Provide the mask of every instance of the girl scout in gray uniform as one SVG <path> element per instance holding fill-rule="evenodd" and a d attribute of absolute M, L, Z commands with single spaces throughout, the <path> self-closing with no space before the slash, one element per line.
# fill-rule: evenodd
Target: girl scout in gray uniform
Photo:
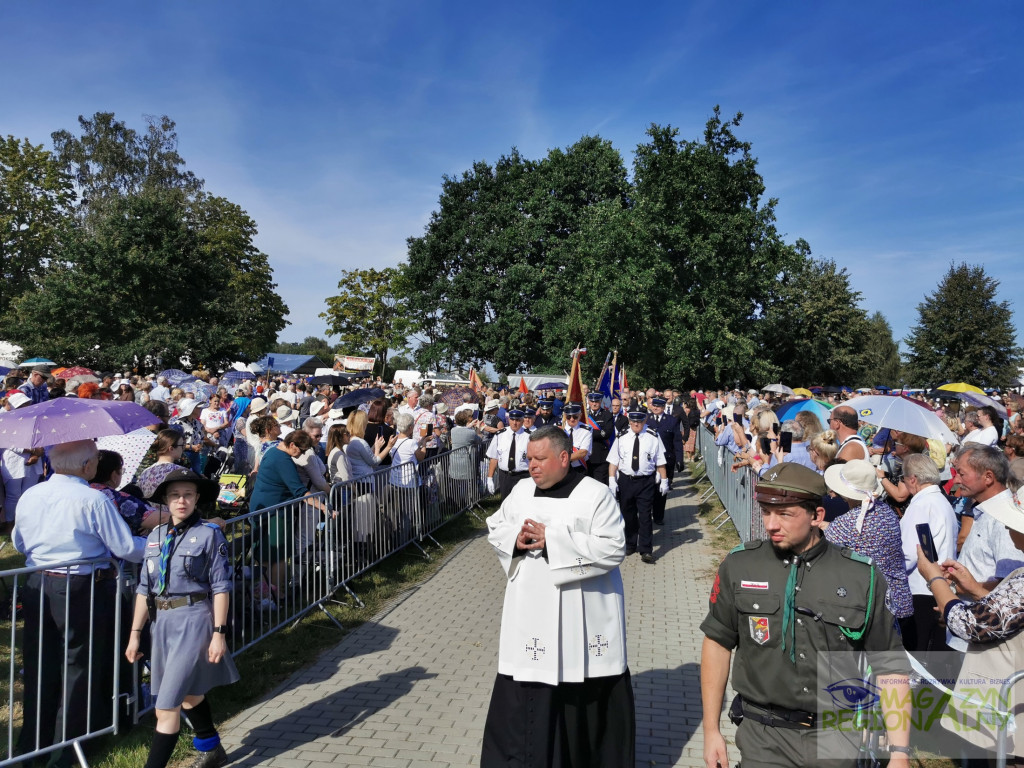
<path fill-rule="evenodd" d="M 147 621 L 152 617 L 151 686 L 156 699 L 156 730 L 145 768 L 165 768 L 179 735 L 182 707 L 196 734 L 192 742 L 199 753 L 189 768 L 214 768 L 226 763 L 226 754 L 220 742 L 205 693 L 213 687 L 238 681 L 238 672 L 226 650 L 226 636 L 231 584 L 226 539 L 217 526 L 203 521 L 196 509 L 197 501 L 216 499 L 218 485 L 186 469 L 171 471 L 152 496 L 169 507 L 172 521 L 153 530 L 148 538 L 126 656 L 132 664 L 144 657 L 139 648 L 141 633 Z"/>

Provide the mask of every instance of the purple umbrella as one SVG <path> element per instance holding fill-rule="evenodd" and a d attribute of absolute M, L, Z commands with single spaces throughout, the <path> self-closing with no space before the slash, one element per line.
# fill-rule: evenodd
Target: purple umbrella
<path fill-rule="evenodd" d="M 63 397 L 0 414 L 0 448 L 25 449 L 50 446 L 72 441 L 126 433 L 140 428 L 159 423 L 159 419 L 140 405 L 131 402 L 98 400 Z"/>

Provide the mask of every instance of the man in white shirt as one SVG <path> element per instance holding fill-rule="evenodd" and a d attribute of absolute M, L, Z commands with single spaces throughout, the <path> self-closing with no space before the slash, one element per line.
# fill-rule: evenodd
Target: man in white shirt
<path fill-rule="evenodd" d="M 513 765 L 548 766 L 554 765 L 633 766 L 635 759 L 635 712 L 627 662 L 624 596 L 619 565 L 626 554 L 623 520 L 610 489 L 586 475 L 569 471 L 571 440 L 560 428 L 548 425 L 531 434 L 527 450 L 532 481 L 516 483 L 498 511 L 488 519 L 489 537 L 508 580 L 502 615 L 498 670 L 484 731 L 480 765 L 484 768 Z"/>
<path fill-rule="evenodd" d="M 170 390 L 167 386 L 168 382 L 165 376 L 160 376 L 157 380 L 157 385 L 150 391 L 149 395 L 150 399 L 166 402 L 170 397 Z"/>

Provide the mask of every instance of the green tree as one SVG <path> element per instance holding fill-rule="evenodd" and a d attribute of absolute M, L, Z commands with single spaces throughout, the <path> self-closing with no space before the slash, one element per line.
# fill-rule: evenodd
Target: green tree
<path fill-rule="evenodd" d="M 588 274 L 580 252 L 573 244 L 591 220 L 590 208 L 607 201 L 627 202 L 629 186 L 621 156 L 608 142 L 597 137 L 585 137 L 565 150 L 553 150 L 541 161 L 526 160 L 515 150 L 492 165 L 481 161 L 459 177 L 444 177 L 439 205 L 421 238 L 409 238 L 409 259 L 404 271 L 414 335 L 420 343 L 415 358 L 421 367 L 465 368 L 491 360 L 500 370 L 523 370 L 558 361 L 564 364 L 576 343 L 590 341 L 557 334 L 553 327 L 565 315 L 601 312 L 601 306 L 590 306 L 574 298 L 567 303 L 544 299 L 552 294 L 573 297 L 573 288 Z"/>
<path fill-rule="evenodd" d="M 804 241 L 799 241 L 794 248 L 802 260 L 798 268 L 791 270 L 779 286 L 779 300 L 772 304 L 759 324 L 758 329 L 765 356 L 778 372 L 773 378 L 779 377 L 793 386 L 830 385 L 851 385 L 862 383 L 865 372 L 864 350 L 868 327 L 866 312 L 860 305 L 861 294 L 851 288 L 848 273 L 831 260 L 819 260 L 811 257 L 809 248 Z"/>
<path fill-rule="evenodd" d="M 338 284 L 339 294 L 327 299 L 327 311 L 320 314 L 328 323 L 327 334 L 340 336 L 339 349 L 348 354 L 370 354 L 375 357 L 380 370 L 385 371 L 390 350 L 404 351 L 409 327 L 406 308 L 407 300 L 397 295 L 395 289 L 398 272 L 395 268 L 382 269 L 344 270 Z"/>
<path fill-rule="evenodd" d="M 25 348 L 68 364 L 78 363 L 106 369 L 158 357 L 169 367 L 180 364 L 221 366 L 239 358 L 256 356 L 274 341 L 276 327 L 268 339 L 252 337 L 247 314 L 240 314 L 235 302 L 241 260 L 224 224 L 197 229 L 181 195 L 174 190 L 113 198 L 103 215 L 94 217 L 91 229 L 77 228 L 68 249 L 66 262 L 52 266 L 38 287 L 17 298 L 6 322 L 10 337 Z"/>
<path fill-rule="evenodd" d="M 652 125 L 648 132 L 649 140 L 637 148 L 634 169 L 637 221 L 659 245 L 668 299 L 649 321 L 656 326 L 663 343 L 656 348 L 645 350 L 639 364 L 642 371 L 656 372 L 664 383 L 707 386 L 732 381 L 767 381 L 775 371 L 756 334 L 758 321 L 780 298 L 779 288 L 802 263 L 798 251 L 783 242 L 774 225 L 776 199 L 764 199 L 765 186 L 749 143 L 738 139 L 733 130 L 740 125 L 742 114 L 724 122 L 717 106 L 700 142 L 679 140 L 677 129 Z"/>
<path fill-rule="evenodd" d="M 894 340 L 891 326 L 883 314 L 876 311 L 867 321 L 863 360 L 864 364 L 864 371 L 858 382 L 860 386 L 872 387 L 880 383 L 889 386 L 895 386 L 901 383 L 903 376 L 903 366 L 897 342 Z"/>
<path fill-rule="evenodd" d="M 185 162 L 178 152 L 175 124 L 169 117 L 146 116 L 147 130 L 141 134 L 108 112 L 98 112 L 90 118 L 78 117 L 81 134 L 77 136 L 66 130 L 58 130 L 51 135 L 58 164 L 74 179 L 80 193 L 79 215 L 86 224 L 91 224 L 92 217 L 102 215 L 105 209 L 120 197 L 154 191 L 176 189 L 189 199 L 201 191 L 204 182 L 191 172 L 183 169 Z"/>
<path fill-rule="evenodd" d="M 334 349 L 329 341 L 320 337 L 308 336 L 301 342 L 279 342 L 271 347 L 272 353 L 314 355 L 319 357 L 328 364 L 333 364 L 334 354 Z"/>
<path fill-rule="evenodd" d="M 70 178 L 62 171 L 59 163 L 41 146 L 9 136 L 0 140 L 0 271 L 0 316 L 7 312 L 14 298 L 34 286 L 44 273 L 46 266 L 61 259 L 71 228 L 68 209 L 74 203 L 75 195 Z"/>
<path fill-rule="evenodd" d="M 223 310 L 224 323 L 220 328 L 219 354 L 229 354 L 227 350 L 234 350 L 233 356 L 249 360 L 257 359 L 274 344 L 278 333 L 286 326 L 285 317 L 289 310 L 277 292 L 268 256 L 257 249 L 254 243 L 257 227 L 253 219 L 239 206 L 224 198 L 200 193 L 188 206 L 187 220 L 197 235 L 200 258 L 222 271 L 223 289 L 216 300 Z"/>
<path fill-rule="evenodd" d="M 963 263 L 951 265 L 934 292 L 918 305 L 918 321 L 905 340 L 909 350 L 907 358 L 907 374 L 911 384 L 919 386 L 933 386 L 948 382 L 962 381 L 981 386 L 1006 387 L 1017 377 L 1022 351 L 1017 345 L 1012 311 L 1008 302 L 997 299 L 998 281 L 986 274 L 984 267 Z"/>

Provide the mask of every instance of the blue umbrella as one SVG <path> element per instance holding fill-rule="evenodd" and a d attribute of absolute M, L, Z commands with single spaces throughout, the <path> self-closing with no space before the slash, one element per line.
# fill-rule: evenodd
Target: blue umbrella
<path fill-rule="evenodd" d="M 192 377 L 187 373 L 179 369 L 168 369 L 160 372 L 156 378 L 165 377 L 171 386 L 178 386 L 183 381 Z"/>
<path fill-rule="evenodd" d="M 222 378 L 222 381 L 227 382 L 249 380 L 256 380 L 256 375 L 249 371 L 242 371 L 230 370 L 225 373 Z"/>
<path fill-rule="evenodd" d="M 33 357 L 22 362 L 19 367 L 31 367 L 37 365 L 42 365 L 51 367 L 56 366 L 56 363 L 44 357 Z"/>
<path fill-rule="evenodd" d="M 825 425 L 830 415 L 830 409 L 818 401 L 811 399 L 792 401 L 785 403 L 776 411 L 776 415 L 780 422 L 791 419 L 798 413 L 804 411 L 809 411 L 819 418 Z"/>
<path fill-rule="evenodd" d="M 386 397 L 384 390 L 377 388 L 370 388 L 368 389 L 357 389 L 337 399 L 332 406 L 334 408 L 346 408 L 356 406 L 380 398 Z"/>
<path fill-rule="evenodd" d="M 548 390 L 567 389 L 568 385 L 564 383 L 560 382 L 548 382 L 535 387 L 536 390 Z"/>
<path fill-rule="evenodd" d="M 189 379 L 181 382 L 177 386 L 184 391 L 193 395 L 196 400 L 201 402 L 206 401 L 216 392 L 216 388 L 190 376 Z"/>

